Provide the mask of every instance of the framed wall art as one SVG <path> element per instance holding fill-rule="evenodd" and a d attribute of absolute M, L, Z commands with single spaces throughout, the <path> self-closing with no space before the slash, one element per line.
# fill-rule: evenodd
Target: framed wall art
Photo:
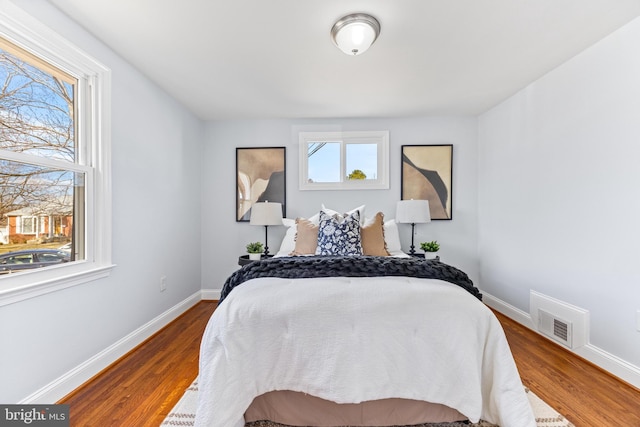
<path fill-rule="evenodd" d="M 286 147 L 244 147 L 236 149 L 236 222 L 249 222 L 251 214 L 251 208 L 254 203 L 267 201 L 282 203 L 283 217 L 286 217 Z"/>
<path fill-rule="evenodd" d="M 433 220 L 452 220 L 452 163 L 453 145 L 402 145 L 401 186 L 401 200 L 428 200 L 431 218 Z"/>

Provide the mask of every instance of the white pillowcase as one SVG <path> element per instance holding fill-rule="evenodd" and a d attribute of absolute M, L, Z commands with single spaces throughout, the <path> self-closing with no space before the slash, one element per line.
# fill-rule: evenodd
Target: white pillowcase
<path fill-rule="evenodd" d="M 296 223 L 295 219 L 285 218 L 284 219 L 283 217 L 282 222 L 285 227 L 291 227 L 296 225 Z"/>
<path fill-rule="evenodd" d="M 365 209 L 366 205 L 362 205 L 346 212 L 342 213 L 326 207 L 323 203 L 321 206 L 321 210 L 325 212 L 330 216 L 337 215 L 339 220 L 342 220 L 345 214 L 350 215 L 354 213 L 355 211 L 359 211 L 360 219 L 360 226 L 364 225 L 365 221 Z"/>
<path fill-rule="evenodd" d="M 398 228 L 395 219 L 391 219 L 384 222 L 384 235 L 387 251 L 391 254 L 397 253 L 402 251 Z"/>
<path fill-rule="evenodd" d="M 295 250 L 295 237 L 297 230 L 296 224 L 294 219 L 287 218 L 283 218 L 282 222 L 284 226 L 288 228 L 282 241 L 280 247 L 278 251 L 273 257 L 278 257 L 289 256 L 289 254 Z"/>

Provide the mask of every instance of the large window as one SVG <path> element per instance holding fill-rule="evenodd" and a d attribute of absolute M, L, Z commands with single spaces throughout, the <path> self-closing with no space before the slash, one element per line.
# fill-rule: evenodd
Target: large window
<path fill-rule="evenodd" d="M 76 124 L 76 116 L 78 79 L 50 65 L 5 39 L 0 40 L 0 216 L 6 219 L 4 227 L 0 227 L 0 254 L 33 248 L 53 248 L 71 243 L 70 260 L 85 260 L 84 229 L 77 224 L 84 224 L 85 200 L 84 176 L 90 171 L 81 163 Z M 54 223 L 57 218 L 72 226 L 63 228 L 46 227 L 47 223 Z"/>
<path fill-rule="evenodd" d="M 385 189 L 389 188 L 388 169 L 388 153 L 389 135 L 387 131 L 374 131 L 370 132 L 301 132 L 299 136 L 300 152 L 300 190 L 306 190 Z"/>
<path fill-rule="evenodd" d="M 57 249 L 68 253 L 68 262 L 36 269 L 23 269 L 0 277 L 0 304 L 13 302 L 59 288 L 77 284 L 105 275 L 110 266 L 109 121 L 108 113 L 110 74 L 108 70 L 10 3 L 0 0 L 4 9 L 0 13 L 0 254 L 37 249 Z"/>

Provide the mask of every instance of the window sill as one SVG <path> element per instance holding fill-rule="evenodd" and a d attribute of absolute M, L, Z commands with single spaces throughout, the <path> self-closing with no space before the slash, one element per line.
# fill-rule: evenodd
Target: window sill
<path fill-rule="evenodd" d="M 65 266 L 59 269 L 52 267 L 46 269 L 49 271 L 43 271 L 20 273 L 14 274 L 0 279 L 0 306 L 4 306 L 57 291 L 89 282 L 95 280 L 108 277 L 115 266 L 113 264 L 101 266 L 88 266 L 82 262 L 77 265 L 71 266 Z M 10 287 L 4 288 L 4 280 L 10 281 Z M 69 271 L 61 274 L 61 269 L 69 269 Z"/>

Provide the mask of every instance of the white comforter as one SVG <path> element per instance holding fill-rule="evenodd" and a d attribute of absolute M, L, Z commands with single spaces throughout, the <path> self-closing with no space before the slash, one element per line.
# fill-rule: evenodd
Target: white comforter
<path fill-rule="evenodd" d="M 476 423 L 480 418 L 504 427 L 535 427 L 536 423 L 500 324 L 488 308 L 461 287 L 439 280 L 398 277 L 294 279 L 264 278 L 250 280 L 233 290 L 214 313 L 206 329 L 201 346 L 199 381 L 199 400 L 195 426 L 240 427 L 244 425 L 244 412 L 256 396 L 274 390 L 290 390 L 302 392 L 339 403 L 358 403 L 363 401 L 395 397 L 428 401 L 452 406 Z"/>

